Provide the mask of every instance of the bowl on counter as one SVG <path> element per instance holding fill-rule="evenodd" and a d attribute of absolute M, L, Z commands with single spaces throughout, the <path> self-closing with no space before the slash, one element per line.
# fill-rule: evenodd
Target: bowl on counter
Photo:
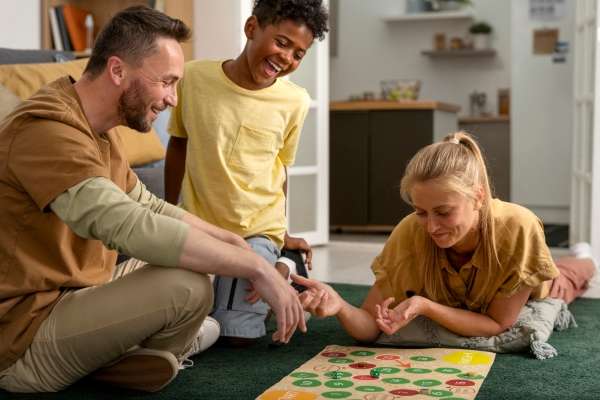
<path fill-rule="evenodd" d="M 394 79 L 392 80 L 384 80 L 380 82 L 382 98 L 385 100 L 397 101 L 404 100 L 418 100 L 421 85 L 421 81 L 417 79 Z"/>

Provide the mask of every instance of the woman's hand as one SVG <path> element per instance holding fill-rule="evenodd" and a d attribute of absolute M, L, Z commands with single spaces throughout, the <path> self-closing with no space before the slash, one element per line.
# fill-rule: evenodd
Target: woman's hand
<path fill-rule="evenodd" d="M 395 299 L 390 297 L 384 301 L 381 305 L 377 304 L 376 309 L 377 315 L 376 322 L 380 330 L 389 335 L 393 334 L 405 326 L 418 316 L 424 313 L 424 309 L 428 300 L 426 298 L 419 296 L 413 296 L 403 301 L 394 308 L 390 310 L 389 306 Z"/>
<path fill-rule="evenodd" d="M 316 280 L 308 279 L 298 275 L 293 275 L 290 276 L 294 282 L 308 288 L 299 295 L 302 306 L 305 310 L 318 317 L 327 317 L 337 315 L 340 311 L 344 304 L 344 300 L 340 296 L 331 286 Z"/>

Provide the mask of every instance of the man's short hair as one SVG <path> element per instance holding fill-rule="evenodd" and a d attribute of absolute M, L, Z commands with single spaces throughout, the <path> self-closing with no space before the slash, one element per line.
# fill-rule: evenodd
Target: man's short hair
<path fill-rule="evenodd" d="M 289 20 L 306 25 L 312 33 L 314 38 L 322 40 L 329 29 L 327 25 L 328 13 L 322 4 L 322 0 L 255 0 L 252 14 L 256 17 L 260 26 L 263 27 L 270 24 L 275 25 L 284 20 Z"/>
<path fill-rule="evenodd" d="M 191 37 L 191 29 L 181 20 L 170 17 L 163 13 L 146 6 L 134 6 L 125 9 L 115 14 L 98 35 L 89 61 L 84 72 L 94 77 L 101 73 L 106 66 L 108 59 L 112 56 L 117 56 L 134 65 L 140 65 L 143 59 L 153 54 L 157 49 L 156 40 L 161 37 L 174 39 L 182 43 Z"/>

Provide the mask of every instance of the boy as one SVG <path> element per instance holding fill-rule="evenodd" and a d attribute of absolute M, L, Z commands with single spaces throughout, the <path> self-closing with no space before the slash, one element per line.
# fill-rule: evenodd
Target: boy
<path fill-rule="evenodd" d="M 173 111 L 169 129 L 171 136 L 167 151 L 165 178 L 166 199 L 177 202 L 183 179 L 183 208 L 213 224 L 243 236 L 254 250 L 274 266 L 282 248 L 301 250 L 306 253 L 307 263 L 310 267 L 311 248 L 303 239 L 288 237 L 286 230 L 285 204 L 286 200 L 287 167 L 293 163 L 301 129 L 308 110 L 310 98 L 305 90 L 287 80 L 278 79 L 295 71 L 315 38 L 322 39 L 327 29 L 327 13 L 320 0 L 257 0 L 244 28 L 247 40 L 244 50 L 236 59 L 224 61 L 194 61 L 186 65 L 184 79 L 178 87 L 179 104 Z M 265 334 L 264 320 L 269 308 L 256 294 L 248 281 L 219 277 L 214 281 L 215 303 L 213 315 L 221 324 L 223 341 L 232 345 L 248 344 Z M 286 277 L 286 268 L 277 268 Z"/>

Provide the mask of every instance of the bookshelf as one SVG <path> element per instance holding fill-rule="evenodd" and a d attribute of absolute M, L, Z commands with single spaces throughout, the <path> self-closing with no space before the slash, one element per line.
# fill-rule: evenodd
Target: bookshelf
<path fill-rule="evenodd" d="M 133 5 L 146 5 L 150 2 L 147 0 L 112 0 L 108 1 L 88 0 L 41 0 L 41 43 L 43 49 L 52 49 L 52 36 L 49 18 L 49 8 L 67 4 L 71 4 L 86 10 L 90 12 L 94 18 L 94 37 L 98 32 L 116 12 Z M 185 22 L 189 27 L 193 29 L 193 0 L 165 0 L 159 3 L 164 4 L 164 12 L 173 17 L 178 18 Z M 193 38 L 182 45 L 186 61 L 193 59 Z M 86 53 L 75 53 L 84 57 Z"/>

